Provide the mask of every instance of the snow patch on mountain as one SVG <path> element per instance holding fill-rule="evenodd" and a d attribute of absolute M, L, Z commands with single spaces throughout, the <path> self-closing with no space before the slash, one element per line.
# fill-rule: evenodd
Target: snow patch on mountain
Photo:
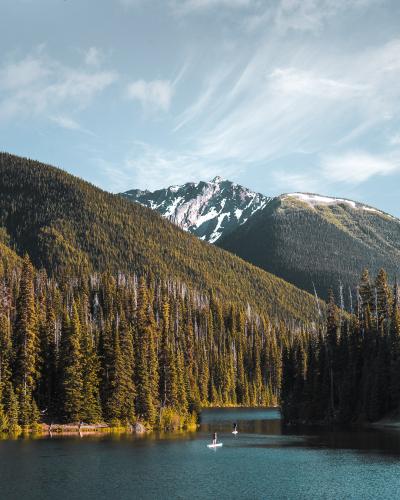
<path fill-rule="evenodd" d="M 198 237 L 211 243 L 215 243 L 221 236 L 230 232 L 247 221 L 253 214 L 266 206 L 270 199 L 258 193 L 253 192 L 239 185 L 224 179 L 217 175 L 213 180 L 208 182 L 188 183 L 181 186 L 172 186 L 166 189 L 158 190 L 153 192 L 136 190 L 127 191 L 121 195 L 155 210 L 185 230 L 197 235 Z"/>
<path fill-rule="evenodd" d="M 281 196 L 281 199 L 294 198 L 306 203 L 312 207 L 324 205 L 328 206 L 332 206 L 336 205 L 343 204 L 347 205 L 354 209 L 359 210 L 376 213 L 383 215 L 387 215 L 377 209 L 347 199 L 332 197 L 328 197 L 315 194 L 305 193 L 299 193 L 289 193 Z"/>
<path fill-rule="evenodd" d="M 237 220 L 240 220 L 241 216 L 242 216 L 243 210 L 239 209 L 236 209 L 234 213 L 235 213 L 235 216 Z"/>

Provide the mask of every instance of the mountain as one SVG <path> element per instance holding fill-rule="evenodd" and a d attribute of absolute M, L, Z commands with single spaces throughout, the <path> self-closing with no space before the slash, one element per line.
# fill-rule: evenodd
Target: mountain
<path fill-rule="evenodd" d="M 164 279 L 169 278 L 183 282 L 203 293 L 211 292 L 227 303 L 234 302 L 245 308 L 248 304 L 255 310 L 269 313 L 271 317 L 305 322 L 314 320 L 316 306 L 313 297 L 305 292 L 221 249 L 203 242 L 172 224 L 153 211 L 136 203 L 131 203 L 119 196 L 107 193 L 59 169 L 34 161 L 1 152 L 0 162 L 0 232 L 20 257 L 27 252 L 36 268 L 45 268 L 51 275 L 63 273 L 74 274 L 84 271 L 134 272 Z"/>
<path fill-rule="evenodd" d="M 245 222 L 258 211 L 265 207 L 269 199 L 261 194 L 253 192 L 241 186 L 217 176 L 211 182 L 187 183 L 181 186 L 173 186 L 151 192 L 132 189 L 120 195 L 126 198 L 139 203 L 156 211 L 183 229 L 211 243 L 215 243 L 221 236 L 229 234 Z"/>
<path fill-rule="evenodd" d="M 210 182 L 189 183 L 152 192 L 133 190 L 121 194 L 126 198 L 152 208 L 182 228 L 241 257 L 245 260 L 286 280 L 314 294 L 314 287 L 322 297 L 327 298 L 329 288 L 333 287 L 338 295 L 341 283 L 349 305 L 351 307 L 348 287 L 354 288 L 363 269 L 367 266 L 374 274 L 383 266 L 391 276 L 395 276 L 400 266 L 400 220 L 375 208 L 349 200 L 306 193 L 293 193 L 271 198 L 259 194 L 226 180 L 217 177 Z"/>
<path fill-rule="evenodd" d="M 226 249 L 261 268 L 273 273 L 303 289 L 313 292 L 314 284 L 319 294 L 326 298 L 330 286 L 338 296 L 340 283 L 343 287 L 346 306 L 351 307 L 348 287 L 355 288 L 363 268 L 368 268 L 374 274 L 383 266 L 391 277 L 397 276 L 400 266 L 400 220 L 375 208 L 349 200 L 304 193 L 293 193 L 283 195 L 273 199 L 270 203 L 233 232 L 217 241 L 219 246 Z"/>

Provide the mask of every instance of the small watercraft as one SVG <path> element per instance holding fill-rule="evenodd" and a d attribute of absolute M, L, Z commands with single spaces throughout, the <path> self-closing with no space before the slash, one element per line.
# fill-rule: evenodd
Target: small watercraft
<path fill-rule="evenodd" d="M 207 447 L 209 448 L 213 448 L 222 447 L 223 445 L 223 443 L 217 443 L 213 444 L 208 444 Z"/>
<path fill-rule="evenodd" d="M 232 430 L 232 434 L 236 435 L 237 433 L 238 435 L 238 431 L 235 429 L 233 432 Z"/>

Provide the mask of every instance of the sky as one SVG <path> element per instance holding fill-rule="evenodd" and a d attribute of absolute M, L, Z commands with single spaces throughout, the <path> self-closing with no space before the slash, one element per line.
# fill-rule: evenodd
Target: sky
<path fill-rule="evenodd" d="M 0 149 L 58 166 L 109 191 L 119 192 L 134 188 L 155 189 L 191 181 L 208 180 L 219 175 L 269 196 L 298 191 L 350 198 L 376 207 L 400 217 L 400 2 L 396 0 L 0 0 Z"/>

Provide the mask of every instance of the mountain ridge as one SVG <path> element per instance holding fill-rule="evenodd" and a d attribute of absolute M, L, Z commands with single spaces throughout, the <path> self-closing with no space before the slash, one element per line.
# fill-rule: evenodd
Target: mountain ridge
<path fill-rule="evenodd" d="M 248 303 L 253 309 L 267 311 L 271 317 L 292 319 L 296 321 L 313 321 L 316 306 L 314 298 L 303 291 L 225 251 L 201 241 L 167 221 L 154 211 L 106 192 L 59 169 L 44 164 L 5 153 L 0 153 L 0 227 L 4 228 L 11 245 L 20 256 L 28 253 L 36 268 L 45 268 L 50 273 L 66 271 L 78 274 L 82 268 L 95 271 L 151 273 L 164 279 L 170 276 L 204 292 L 216 294 L 224 301 L 238 303 L 245 307 Z"/>
<path fill-rule="evenodd" d="M 207 183 L 189 183 L 154 192 L 146 191 L 139 196 L 133 191 L 131 196 L 125 196 L 133 201 L 136 195 L 140 201 L 170 220 L 174 222 L 175 207 L 168 204 L 173 199 L 161 195 L 172 189 L 174 194 L 185 195 L 185 203 L 181 205 L 180 220 L 184 219 L 186 209 L 191 212 L 192 225 L 177 224 L 186 230 L 239 256 L 245 260 L 313 294 L 315 288 L 322 297 L 327 298 L 329 288 L 334 288 L 337 293 L 342 293 L 338 287 L 354 288 L 364 267 L 369 267 L 375 274 L 380 267 L 385 267 L 390 275 L 396 275 L 400 264 L 400 220 L 392 215 L 367 204 L 340 197 L 326 196 L 314 193 L 289 192 L 273 197 L 261 196 L 259 206 L 252 212 L 248 212 L 243 219 L 230 226 L 218 225 L 222 210 L 213 212 L 213 205 L 205 203 L 200 211 L 196 211 L 196 196 L 191 198 L 190 186 L 211 185 L 214 180 Z M 233 190 L 221 193 L 227 197 L 223 205 L 230 204 L 230 215 L 241 209 L 237 200 L 229 197 Z M 218 236 L 214 237 L 216 233 L 199 230 L 204 213 L 208 218 L 209 225 L 219 230 Z M 226 182 L 238 192 L 257 194 L 237 184 L 217 178 L 220 184 Z M 154 193 L 161 197 L 158 204 L 154 202 Z"/>

